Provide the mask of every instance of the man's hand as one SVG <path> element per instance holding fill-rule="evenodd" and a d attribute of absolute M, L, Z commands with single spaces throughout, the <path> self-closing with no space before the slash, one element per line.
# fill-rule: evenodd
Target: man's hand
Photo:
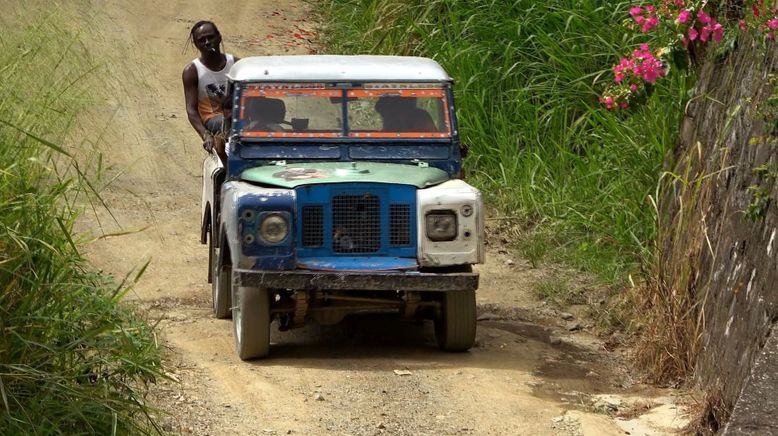
<path fill-rule="evenodd" d="M 212 153 L 214 148 L 214 139 L 213 135 L 209 132 L 208 132 L 203 136 L 204 141 L 203 143 L 203 147 L 207 152 Z"/>

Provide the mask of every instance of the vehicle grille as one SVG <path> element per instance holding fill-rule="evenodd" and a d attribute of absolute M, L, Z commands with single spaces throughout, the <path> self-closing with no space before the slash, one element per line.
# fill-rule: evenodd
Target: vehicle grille
<path fill-rule="evenodd" d="M 304 247 L 320 247 L 324 245 L 323 209 L 321 206 L 306 206 L 302 208 L 302 242 Z"/>
<path fill-rule="evenodd" d="M 297 253 L 299 258 L 335 256 L 353 257 L 364 256 L 414 257 L 416 253 L 416 189 L 412 186 L 392 186 L 367 184 L 337 184 L 299 187 L 297 191 L 299 218 L 297 226 L 299 247 Z"/>
<path fill-rule="evenodd" d="M 395 246 L 406 246 L 410 244 L 410 234 L 411 230 L 410 217 L 410 206 L 406 204 L 390 204 L 390 245 Z"/>
<path fill-rule="evenodd" d="M 381 241 L 380 214 L 380 202 L 377 196 L 366 194 L 364 195 L 342 195 L 333 197 L 332 204 L 333 232 L 332 236 L 333 244 L 332 250 L 336 253 L 371 253 L 379 250 Z"/>

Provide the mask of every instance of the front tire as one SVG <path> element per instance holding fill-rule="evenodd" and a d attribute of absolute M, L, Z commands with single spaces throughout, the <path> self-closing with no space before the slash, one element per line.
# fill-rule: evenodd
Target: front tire
<path fill-rule="evenodd" d="M 219 248 L 211 243 L 212 248 L 210 257 L 212 260 L 211 264 L 212 276 L 212 305 L 214 316 L 218 319 L 227 319 L 231 317 L 231 307 L 232 301 L 231 292 L 232 270 L 232 264 L 220 265 L 218 253 Z M 213 234 L 210 240 L 213 241 Z"/>
<path fill-rule="evenodd" d="M 270 342 L 270 302 L 267 288 L 247 287 L 241 286 L 232 292 L 233 302 L 233 324 L 237 353 L 242 360 L 247 360 L 264 357 L 269 354 Z"/>
<path fill-rule="evenodd" d="M 466 291 L 449 291 L 445 292 L 440 313 L 435 319 L 435 335 L 438 346 L 445 351 L 456 352 L 466 351 L 472 347 L 475 341 L 476 331 L 476 299 L 474 290 Z"/>

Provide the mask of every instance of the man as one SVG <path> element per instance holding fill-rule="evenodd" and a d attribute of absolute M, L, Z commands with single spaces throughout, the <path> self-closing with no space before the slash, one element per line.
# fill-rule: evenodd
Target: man
<path fill-rule="evenodd" d="M 383 131 L 392 132 L 435 132 L 437 129 L 429 113 L 426 111 L 416 106 L 416 97 L 383 96 L 378 99 L 375 105 L 375 109 L 383 119 Z"/>
<path fill-rule="evenodd" d="M 197 49 L 200 53 L 200 57 L 195 59 L 184 68 L 182 76 L 187 114 L 191 124 L 203 140 L 203 148 L 209 152 L 215 152 L 226 166 L 225 140 L 222 128 L 224 121 L 223 105 L 228 71 L 238 59 L 232 55 L 221 52 L 222 37 L 215 24 L 209 21 L 199 21 L 190 30 L 189 40 Z"/>

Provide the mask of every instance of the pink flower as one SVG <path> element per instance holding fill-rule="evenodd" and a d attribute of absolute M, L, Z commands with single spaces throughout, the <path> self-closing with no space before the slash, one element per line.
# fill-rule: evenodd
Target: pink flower
<path fill-rule="evenodd" d="M 675 0 L 674 3 L 676 7 L 682 8 L 684 5 L 684 0 Z"/>
<path fill-rule="evenodd" d="M 614 80 L 618 83 L 622 81 L 625 77 L 625 71 L 629 71 L 634 67 L 634 62 L 629 60 L 623 57 L 618 64 L 614 66 L 613 71 L 614 69 Z"/>
<path fill-rule="evenodd" d="M 634 18 L 637 24 L 639 25 L 643 24 L 646 20 L 644 16 L 640 15 L 636 16 Z"/>
<path fill-rule="evenodd" d="M 619 107 L 622 109 L 627 109 L 629 106 L 627 101 L 622 101 L 619 103 Z"/>
<path fill-rule="evenodd" d="M 720 42 L 723 36 L 724 31 L 723 27 L 720 23 L 716 22 L 713 26 L 712 30 L 713 34 L 713 38 L 716 43 Z"/>
<path fill-rule="evenodd" d="M 602 99 L 601 98 L 601 103 L 603 103 L 609 111 L 610 110 L 614 107 L 614 101 L 613 97 L 609 96 Z"/>
<path fill-rule="evenodd" d="M 711 22 L 711 17 L 704 12 L 705 11 L 701 9 L 698 13 L 697 16 L 698 20 L 703 24 L 707 24 Z"/>
<path fill-rule="evenodd" d="M 638 87 L 635 83 L 631 84 L 629 88 L 631 90 L 629 91 L 633 93 L 637 92 L 638 88 Z"/>
<path fill-rule="evenodd" d="M 682 24 L 687 22 L 689 20 L 691 13 L 689 10 L 685 9 L 681 10 L 677 18 L 676 19 L 676 23 Z"/>
<path fill-rule="evenodd" d="M 653 13 L 652 14 L 656 12 L 656 8 L 654 6 L 650 5 L 649 5 L 645 8 L 649 13 Z"/>
<path fill-rule="evenodd" d="M 703 42 L 707 42 L 709 35 L 711 32 L 710 26 L 706 26 L 701 30 L 699 40 Z"/>
<path fill-rule="evenodd" d="M 771 19 L 767 21 L 767 25 L 769 29 L 773 30 L 777 28 L 778 28 L 778 19 L 774 17 L 774 18 Z"/>
<path fill-rule="evenodd" d="M 689 38 L 690 41 L 694 41 L 697 39 L 698 35 L 698 33 L 696 29 L 692 27 L 693 28 L 690 28 L 688 32 Z"/>
<path fill-rule="evenodd" d="M 649 50 L 649 45 L 645 43 L 644 43 L 639 46 L 640 50 L 647 51 Z"/>
<path fill-rule="evenodd" d="M 712 34 L 712 39 L 716 42 L 720 42 L 723 36 L 723 26 L 717 22 L 713 19 L 711 19 L 708 24 L 703 27 L 700 34 L 699 38 L 701 42 L 706 42 L 710 39 Z"/>
<path fill-rule="evenodd" d="M 629 12 L 630 16 L 635 17 L 641 14 L 642 12 L 642 8 L 639 6 L 635 6 L 631 8 L 630 7 Z"/>
<path fill-rule="evenodd" d="M 775 32 L 773 31 L 767 33 L 767 38 L 771 40 L 775 40 Z"/>
<path fill-rule="evenodd" d="M 738 24 L 739 27 L 741 31 L 743 31 L 747 30 L 747 25 L 746 21 L 741 19 Z"/>
<path fill-rule="evenodd" d="M 644 33 L 649 31 L 656 27 L 658 24 L 658 19 L 656 15 L 651 15 L 645 22 L 640 30 Z"/>

